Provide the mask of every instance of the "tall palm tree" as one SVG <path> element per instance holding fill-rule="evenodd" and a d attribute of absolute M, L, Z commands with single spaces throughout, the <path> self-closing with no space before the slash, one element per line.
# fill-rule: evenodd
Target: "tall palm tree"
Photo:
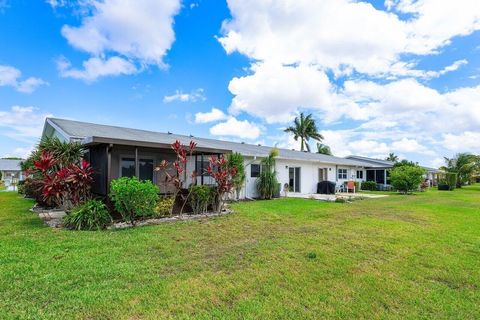
<path fill-rule="evenodd" d="M 399 158 L 398 156 L 393 153 L 389 153 L 389 155 L 386 159 L 387 161 L 396 162 L 394 163 L 398 162 Z"/>
<path fill-rule="evenodd" d="M 286 128 L 283 132 L 288 132 L 293 134 L 296 141 L 300 138 L 301 142 L 301 151 L 305 151 L 305 147 L 310 153 L 310 147 L 308 143 L 309 139 L 311 138 L 320 142 L 325 138 L 319 133 L 314 119 L 312 118 L 312 114 L 305 116 L 303 112 L 300 113 L 300 117 L 296 117 L 294 121 L 294 125 Z"/>
<path fill-rule="evenodd" d="M 445 158 L 447 170 L 447 172 L 452 172 L 457 174 L 457 187 L 460 188 L 472 179 L 473 176 L 480 167 L 480 157 L 472 154 L 466 153 L 459 153 L 453 158 Z"/>
<path fill-rule="evenodd" d="M 322 154 L 328 155 L 332 155 L 332 153 L 330 147 L 326 145 L 321 143 L 317 143 L 317 153 Z"/>

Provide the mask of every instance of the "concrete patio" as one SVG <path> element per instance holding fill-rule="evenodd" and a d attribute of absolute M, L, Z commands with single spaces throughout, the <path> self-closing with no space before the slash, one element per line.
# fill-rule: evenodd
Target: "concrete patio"
<path fill-rule="evenodd" d="M 346 198 L 351 197 L 374 198 L 381 198 L 389 196 L 387 195 L 376 194 L 356 193 L 343 193 L 329 194 L 303 193 L 289 193 L 286 197 L 301 198 L 308 199 L 312 199 L 324 201 L 334 201 L 339 197 L 344 197 Z"/>

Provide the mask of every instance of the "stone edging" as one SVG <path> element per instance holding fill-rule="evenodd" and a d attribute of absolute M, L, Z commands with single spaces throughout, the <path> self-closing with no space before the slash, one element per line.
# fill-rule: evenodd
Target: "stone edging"
<path fill-rule="evenodd" d="M 225 209 L 221 213 L 211 212 L 202 214 L 198 214 L 194 215 L 195 214 L 187 215 L 187 214 L 171 216 L 160 218 L 149 219 L 136 222 L 135 227 L 150 225 L 156 225 L 164 223 L 180 221 L 186 221 L 197 220 L 206 218 L 217 217 L 227 215 L 233 213 L 233 210 Z M 109 230 L 119 230 L 133 227 L 132 223 L 124 222 L 119 222 L 113 224 L 106 229 Z"/>

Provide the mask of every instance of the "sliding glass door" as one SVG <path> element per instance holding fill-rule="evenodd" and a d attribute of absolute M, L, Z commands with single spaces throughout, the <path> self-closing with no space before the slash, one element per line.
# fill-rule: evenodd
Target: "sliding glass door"
<path fill-rule="evenodd" d="M 299 167 L 289 167 L 289 190 L 292 192 L 300 192 L 300 186 L 301 168 Z"/>

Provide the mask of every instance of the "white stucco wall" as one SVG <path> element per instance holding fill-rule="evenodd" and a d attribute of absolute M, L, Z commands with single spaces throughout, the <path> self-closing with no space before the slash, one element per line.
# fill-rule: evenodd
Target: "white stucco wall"
<path fill-rule="evenodd" d="M 327 169 L 327 180 L 340 185 L 349 180 L 358 181 L 365 181 L 366 173 L 363 168 L 359 168 L 348 166 L 338 166 L 339 169 L 343 168 L 347 169 L 347 179 L 337 179 L 337 169 L 336 165 L 332 164 L 308 162 L 307 161 L 276 159 L 276 163 L 277 179 L 281 186 L 281 195 L 284 196 L 283 189 L 284 184 L 289 182 L 289 167 L 300 167 L 300 193 L 305 194 L 312 193 L 316 193 L 319 180 L 319 169 L 323 168 Z M 256 178 L 251 177 L 251 163 L 260 164 L 261 159 L 255 159 L 252 157 L 245 157 L 245 165 L 246 179 L 244 191 L 242 193 L 242 197 L 256 198 L 258 195 L 256 188 Z M 356 179 L 356 173 L 357 169 L 363 171 L 363 179 Z"/>

